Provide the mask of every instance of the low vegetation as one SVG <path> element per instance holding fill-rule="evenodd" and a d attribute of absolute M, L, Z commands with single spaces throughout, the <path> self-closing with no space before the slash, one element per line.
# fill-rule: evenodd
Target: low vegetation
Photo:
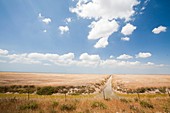
<path fill-rule="evenodd" d="M 38 108 L 38 104 L 37 103 L 33 101 L 34 102 L 29 102 L 20 106 L 20 108 L 19 106 L 20 110 L 24 110 L 29 109 L 34 110 Z"/>
<path fill-rule="evenodd" d="M 64 104 L 60 106 L 60 110 L 63 111 L 71 111 L 76 110 L 76 105 L 74 104 Z"/>
<path fill-rule="evenodd" d="M 142 107 L 149 108 L 153 109 L 154 108 L 152 104 L 146 101 L 142 100 L 141 102 L 140 100 L 140 104 Z"/>
<path fill-rule="evenodd" d="M 91 106 L 93 108 L 95 108 L 106 109 L 107 107 L 104 103 L 96 101 L 97 102 L 93 102 Z"/>
<path fill-rule="evenodd" d="M 97 99 L 89 97 L 90 98 L 76 98 L 78 97 L 72 98 L 67 98 L 67 101 L 61 98 L 50 98 L 52 97 L 48 95 L 46 96 L 40 96 L 36 98 L 30 98 L 30 100 L 27 100 L 26 97 L 18 98 L 20 97 L 0 97 L 0 109 L 2 113 L 52 113 L 96 113 L 113 113 L 120 112 L 120 113 L 124 112 L 128 113 L 132 112 L 139 113 L 144 113 L 156 112 L 169 113 L 170 109 L 170 99 L 169 97 L 159 98 L 153 98 L 149 99 L 147 98 L 143 98 L 139 101 L 135 101 L 134 99 L 125 98 L 118 100 L 120 99 L 112 99 L 109 101 L 107 101 L 103 99 Z M 38 98 L 41 97 L 43 98 Z"/>

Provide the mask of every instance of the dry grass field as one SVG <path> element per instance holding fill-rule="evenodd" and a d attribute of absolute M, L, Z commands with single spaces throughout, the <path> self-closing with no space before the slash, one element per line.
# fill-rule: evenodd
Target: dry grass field
<path fill-rule="evenodd" d="M 119 98 L 111 98 L 105 99 L 101 96 L 98 96 L 104 93 L 97 94 L 99 93 L 88 93 L 85 95 L 71 95 L 62 93 L 49 95 L 40 95 L 35 93 L 31 93 L 28 98 L 28 93 L 0 93 L 0 113 L 43 113 L 170 113 L 170 97 L 168 94 L 158 93 L 160 94 L 155 93 L 151 94 L 147 93 L 143 94 L 140 94 L 140 98 L 136 93 L 126 94 L 128 93 L 114 93 Z M 13 91 L 14 90 L 21 90 L 22 91 L 24 87 L 19 87 L 18 85 L 32 85 L 40 87 L 51 86 L 55 87 L 62 86 L 75 86 L 94 85 L 106 79 L 110 75 L 92 75 L 80 74 L 82 75 L 74 74 L 55 74 L 33 73 L 20 73 L 0 72 L 0 85 L 3 88 L 8 88 L 3 86 L 8 86 L 9 90 Z M 170 87 L 170 75 L 112 75 L 112 79 L 113 89 L 118 87 L 123 89 L 122 90 L 127 89 L 150 88 L 150 87 L 159 88 L 165 87 L 165 89 Z M 15 89 L 17 85 L 18 89 Z M 16 86 L 9 87 L 13 85 Z"/>
<path fill-rule="evenodd" d="M 92 84 L 97 83 L 105 79 L 108 75 L 104 75 L 90 74 L 59 74 L 35 73 L 24 73 L 6 72 L 0 72 L 0 86 L 11 85 L 27 85 L 44 86 L 65 86 L 69 85 L 76 86 L 84 85 L 88 85 Z"/>
<path fill-rule="evenodd" d="M 125 84 L 123 85 L 127 88 L 136 89 L 134 88 L 145 87 L 165 87 L 163 86 L 167 87 L 166 86 L 170 87 L 170 75 L 113 75 L 113 82 L 116 83 L 120 83 Z"/>
<path fill-rule="evenodd" d="M 170 89 L 170 75 L 113 75 L 113 77 L 112 81 L 114 89 L 118 90 L 127 91 L 130 89 L 131 90 L 142 89 L 141 93 L 143 90 L 143 93 L 146 87 L 146 91 L 150 91 L 151 92 L 152 90 L 154 94 L 155 91 L 154 90 L 162 88 L 161 92 L 163 90 L 168 91 L 166 90 L 170 90 L 169 87 Z"/>

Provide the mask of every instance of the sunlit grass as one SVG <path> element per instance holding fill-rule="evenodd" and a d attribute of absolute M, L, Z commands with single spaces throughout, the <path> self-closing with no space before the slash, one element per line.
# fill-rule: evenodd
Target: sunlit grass
<path fill-rule="evenodd" d="M 162 97 L 168 97 L 168 94 L 139 94 L 139 97 L 142 98 L 149 98 Z M 127 94 L 115 92 L 115 94 L 119 97 L 133 98 L 138 97 L 138 94 L 134 93 L 135 94 Z"/>
<path fill-rule="evenodd" d="M 41 95 L 33 94 L 29 94 L 29 98 L 33 99 L 46 98 L 50 99 L 51 97 L 51 99 L 56 98 L 60 98 L 61 99 L 65 98 L 65 95 L 61 94 L 62 95 Z M 0 93 L 0 98 L 15 98 L 13 97 L 18 98 L 28 98 L 28 94 L 8 94 Z M 66 95 L 67 98 L 92 98 L 96 95 L 94 94 L 91 94 L 87 95 Z"/>

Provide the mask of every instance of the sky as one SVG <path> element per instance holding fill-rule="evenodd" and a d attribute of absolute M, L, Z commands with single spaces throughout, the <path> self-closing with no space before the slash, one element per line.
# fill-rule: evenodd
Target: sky
<path fill-rule="evenodd" d="M 36 72 L 67 73 L 85 73 L 108 74 L 170 74 L 170 13 L 169 0 L 47 0 L 0 0 L 0 71 Z"/>

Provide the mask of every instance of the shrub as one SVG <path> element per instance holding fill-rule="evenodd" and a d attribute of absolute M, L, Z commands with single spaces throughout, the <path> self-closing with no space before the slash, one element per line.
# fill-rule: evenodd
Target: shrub
<path fill-rule="evenodd" d="M 38 104 L 35 102 L 32 102 L 28 103 L 24 105 L 22 105 L 20 106 L 20 110 L 22 110 L 29 109 L 34 110 L 38 108 Z"/>
<path fill-rule="evenodd" d="M 135 91 L 138 93 L 145 93 L 146 89 L 142 87 L 140 88 L 139 88 Z"/>
<path fill-rule="evenodd" d="M 57 107 L 59 104 L 59 102 L 54 101 L 52 104 L 53 107 Z"/>
<path fill-rule="evenodd" d="M 143 107 L 148 108 L 152 108 L 153 109 L 154 108 L 152 104 L 145 101 L 140 101 L 140 105 Z"/>
<path fill-rule="evenodd" d="M 37 90 L 37 94 L 40 95 L 52 95 L 54 92 L 54 88 L 50 86 L 45 86 L 47 87 L 38 88 Z"/>
<path fill-rule="evenodd" d="M 135 102 L 138 102 L 140 100 L 138 98 L 134 98 Z"/>
<path fill-rule="evenodd" d="M 9 87 L 7 86 L 0 86 L 0 93 L 5 93 L 9 91 Z"/>
<path fill-rule="evenodd" d="M 107 107 L 104 103 L 100 102 L 93 102 L 91 106 L 93 108 L 95 108 L 106 109 Z"/>
<path fill-rule="evenodd" d="M 125 103 L 129 103 L 127 102 L 129 101 L 123 98 L 121 98 L 120 101 Z"/>
<path fill-rule="evenodd" d="M 166 87 L 163 87 L 159 88 L 159 91 L 162 93 L 166 93 Z"/>
<path fill-rule="evenodd" d="M 63 111 L 71 111 L 76 110 L 76 106 L 72 104 L 64 104 L 60 106 L 60 109 Z"/>

